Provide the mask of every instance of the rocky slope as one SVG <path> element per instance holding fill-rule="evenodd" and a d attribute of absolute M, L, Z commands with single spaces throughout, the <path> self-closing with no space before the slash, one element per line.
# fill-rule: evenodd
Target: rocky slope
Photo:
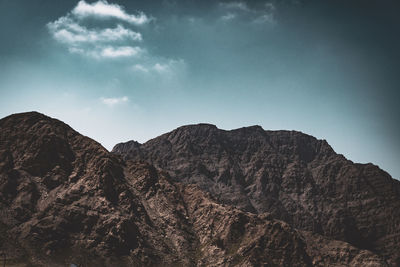
<path fill-rule="evenodd" d="M 109 152 L 96 142 L 78 133 L 62 122 L 35 112 L 12 115 L 0 120 L 0 250 L 7 255 L 7 266 L 67 266 L 72 263 L 78 266 L 328 266 L 387 266 L 383 253 L 360 248 L 343 241 L 333 239 L 280 220 L 275 213 L 251 210 L 244 206 L 228 203 L 220 196 L 216 196 L 214 191 L 204 189 L 204 183 L 190 184 L 179 175 L 155 167 L 142 159 L 126 159 Z M 136 150 L 143 146 L 136 144 Z M 143 151 L 142 158 L 148 153 Z"/>
<path fill-rule="evenodd" d="M 185 184 L 194 184 L 208 193 L 220 203 L 254 214 L 270 213 L 273 218 L 281 220 L 298 229 L 348 243 L 360 249 L 365 249 L 382 256 L 391 266 L 400 266 L 400 183 L 372 164 L 356 164 L 335 153 L 327 142 L 295 131 L 265 131 L 259 126 L 248 127 L 230 131 L 221 130 L 212 125 L 201 124 L 182 127 L 142 144 L 132 141 L 115 145 L 113 153 L 123 155 L 124 159 L 143 160 L 163 170 Z M 319 249 L 326 251 L 331 246 L 324 243 Z"/>

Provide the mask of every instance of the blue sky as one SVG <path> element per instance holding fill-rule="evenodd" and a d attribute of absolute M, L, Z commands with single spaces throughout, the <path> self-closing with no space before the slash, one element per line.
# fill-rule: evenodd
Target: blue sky
<path fill-rule="evenodd" d="M 269 1 L 126 1 L 0 0 L 0 117 L 13 113 L 35 110 L 64 121 L 81 133 L 94 139 L 110 150 L 116 143 L 133 139 L 142 142 L 185 124 L 204 122 L 215 124 L 223 130 L 258 124 L 269 130 L 287 129 L 301 131 L 328 141 L 336 151 L 356 162 L 373 162 L 396 178 L 400 178 L 399 106 L 400 28 L 397 3 L 390 1 Z"/>

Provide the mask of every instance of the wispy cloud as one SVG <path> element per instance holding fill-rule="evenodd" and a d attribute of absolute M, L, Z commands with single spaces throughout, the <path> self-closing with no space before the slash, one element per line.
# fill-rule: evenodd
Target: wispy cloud
<path fill-rule="evenodd" d="M 80 18 L 90 17 L 107 18 L 115 18 L 136 25 L 140 25 L 148 23 L 150 19 L 147 15 L 139 11 L 137 15 L 129 14 L 125 11 L 123 7 L 117 4 L 109 4 L 106 0 L 102 0 L 95 2 L 91 4 L 87 3 L 83 0 L 81 0 L 77 5 L 72 11 L 72 14 Z"/>
<path fill-rule="evenodd" d="M 105 97 L 100 98 L 101 102 L 106 105 L 110 107 L 116 106 L 116 105 L 128 102 L 129 100 L 130 99 L 126 96 L 122 96 L 124 97 L 109 98 L 105 98 Z"/>
<path fill-rule="evenodd" d="M 243 18 L 251 22 L 258 24 L 267 23 L 272 24 L 276 23 L 274 17 L 275 5 L 270 2 L 266 2 L 256 7 L 250 6 L 244 1 L 235 1 L 231 2 L 222 2 L 218 4 L 220 8 L 224 14 L 219 18 L 223 21 L 230 21 L 236 18 Z"/>
<path fill-rule="evenodd" d="M 94 47 L 93 49 L 89 50 L 88 50 L 72 47 L 68 50 L 72 53 L 78 54 L 98 59 L 115 59 L 119 58 L 138 57 L 143 51 L 144 50 L 139 47 L 123 46 L 102 46 L 98 47 Z"/>
<path fill-rule="evenodd" d="M 251 22 L 258 24 L 270 23 L 271 24 L 275 23 L 275 20 L 273 15 L 269 14 L 266 14 L 259 16 L 252 20 L 254 21 Z"/>
<path fill-rule="evenodd" d="M 55 40 L 67 46 L 69 52 L 99 59 L 109 59 L 133 57 L 141 54 L 145 49 L 139 47 L 137 43 L 143 40 L 142 34 L 125 27 L 121 23 L 111 27 L 105 27 L 103 22 L 99 27 L 93 26 L 90 28 L 84 25 L 83 18 L 92 16 L 97 19 L 105 18 L 109 17 L 114 18 L 137 25 L 141 25 L 149 22 L 149 18 L 145 14 L 133 15 L 127 13 L 121 6 L 114 4 L 109 4 L 107 1 L 103 0 L 89 4 L 82 0 L 77 5 L 72 11 L 54 21 L 47 24 L 47 28 Z"/>
<path fill-rule="evenodd" d="M 106 42 L 123 41 L 125 40 L 142 41 L 142 36 L 141 34 L 125 28 L 121 25 L 116 25 L 118 26 L 113 28 L 99 29 L 89 30 L 84 26 L 80 25 L 72 19 L 68 17 L 62 17 L 57 20 L 48 24 L 48 28 L 53 35 L 56 40 L 60 42 L 75 45 L 79 43 L 87 43 Z"/>
<path fill-rule="evenodd" d="M 159 73 L 164 73 L 169 71 L 170 69 L 170 65 L 166 64 L 164 64 L 156 63 L 153 68 L 153 69 Z"/>
<path fill-rule="evenodd" d="M 159 55 L 155 55 L 146 49 L 141 32 L 143 28 L 139 27 L 147 23 L 152 19 L 142 12 L 138 12 L 135 14 L 129 14 L 122 6 L 102 0 L 96 2 L 90 3 L 80 0 L 74 8 L 63 16 L 47 24 L 47 28 L 49 32 L 56 41 L 64 45 L 70 53 L 101 61 L 110 60 L 117 60 L 122 64 L 128 64 L 130 70 L 143 75 L 146 73 L 153 75 L 158 78 L 173 77 L 185 70 L 185 61 L 180 59 L 174 60 Z M 124 101 L 124 99 L 104 98 L 103 103 L 110 105 Z"/>
<path fill-rule="evenodd" d="M 228 13 L 226 14 L 221 16 L 221 20 L 225 21 L 229 21 L 235 18 L 236 16 L 236 15 L 232 13 Z"/>
<path fill-rule="evenodd" d="M 148 68 L 141 64 L 135 64 L 132 68 L 133 71 L 137 72 L 148 73 L 150 70 Z"/>
<path fill-rule="evenodd" d="M 169 60 L 161 60 L 157 62 L 149 62 L 146 64 L 135 64 L 132 68 L 133 72 L 148 73 L 152 73 L 159 74 L 165 76 L 170 76 L 178 72 L 182 72 L 186 70 L 186 65 L 185 61 L 181 59 L 177 60 L 173 60 L 171 59 Z"/>
<path fill-rule="evenodd" d="M 248 12 L 252 10 L 248 7 L 246 2 L 236 1 L 233 2 L 226 2 L 220 3 L 220 6 L 223 8 L 228 9 L 239 10 Z"/>
<path fill-rule="evenodd" d="M 124 46 L 118 47 L 113 47 L 109 46 L 111 47 L 106 47 L 101 50 L 101 56 L 104 57 L 109 58 L 128 57 L 135 56 L 139 54 L 142 50 L 141 48 L 137 47 Z"/>

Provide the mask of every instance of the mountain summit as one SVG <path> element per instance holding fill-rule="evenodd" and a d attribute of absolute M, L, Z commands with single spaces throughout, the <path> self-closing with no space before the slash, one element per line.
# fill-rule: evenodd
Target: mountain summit
<path fill-rule="evenodd" d="M 0 248 L 10 266 L 66 266 L 72 264 L 79 266 L 334 266 L 395 266 L 399 264 L 399 183 L 375 166 L 355 164 L 336 154 L 327 143 L 297 132 L 277 131 L 265 131 L 259 126 L 223 131 L 212 125 L 185 126 L 142 144 L 131 142 L 117 145 L 112 153 L 93 140 L 80 134 L 64 123 L 36 112 L 10 115 L 0 121 Z"/>
<path fill-rule="evenodd" d="M 141 145 L 131 142 L 119 144 L 114 147 L 113 152 L 122 155 L 125 159 L 144 160 L 167 172 L 173 177 L 186 184 L 195 184 L 222 203 L 255 214 L 269 213 L 275 218 L 285 221 L 295 228 L 305 230 L 335 239 L 344 241 L 362 249 L 367 249 L 382 255 L 395 265 L 400 263 L 400 182 L 391 178 L 388 174 L 372 164 L 355 164 L 333 150 L 325 140 L 318 140 L 311 136 L 295 131 L 265 131 L 259 126 L 246 127 L 229 131 L 221 130 L 212 125 L 200 124 L 182 127 L 153 139 Z"/>

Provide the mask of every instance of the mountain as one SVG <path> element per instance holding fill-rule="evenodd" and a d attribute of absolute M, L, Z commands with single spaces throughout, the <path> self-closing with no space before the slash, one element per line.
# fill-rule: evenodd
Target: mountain
<path fill-rule="evenodd" d="M 344 241 L 360 249 L 365 249 L 383 257 L 391 266 L 400 266 L 400 182 L 391 178 L 388 174 L 372 164 L 356 164 L 335 153 L 326 141 L 295 131 L 265 131 L 259 126 L 247 127 L 229 131 L 221 130 L 214 125 L 200 124 L 181 127 L 142 144 L 132 141 L 115 145 L 113 153 L 121 155 L 126 159 L 146 161 L 185 184 L 194 184 L 207 192 L 220 203 L 254 214 L 270 213 L 272 217 L 285 222 L 297 229 L 321 235 L 331 239 Z"/>
<path fill-rule="evenodd" d="M 281 208 L 263 207 L 263 199 L 256 205 L 257 196 L 250 198 L 250 191 L 246 192 L 248 185 L 241 183 L 246 180 L 237 176 L 240 171 L 259 171 L 264 162 L 258 163 L 244 160 L 249 156 L 232 153 L 244 150 L 242 140 L 248 137 L 254 151 L 263 149 L 256 134 L 252 139 L 250 133 L 263 132 L 261 128 L 255 128 L 226 132 L 207 125 L 185 127 L 175 130 L 182 133 L 164 144 L 172 132 L 142 145 L 131 142 L 110 153 L 98 143 L 80 134 L 64 123 L 36 112 L 11 115 L 0 120 L 0 248 L 7 261 L 7 266 L 103 266 L 358 266 L 395 266 L 397 243 L 389 244 L 396 240 L 398 227 L 395 209 L 390 218 L 385 214 L 398 204 L 397 193 L 398 184 L 382 171 L 372 172 L 377 168 L 370 166 L 364 172 L 392 182 L 389 187 L 386 180 L 376 183 L 376 195 L 384 195 L 384 199 L 377 196 L 374 203 L 365 203 L 365 207 L 374 208 L 379 219 L 370 218 L 372 222 L 381 222 L 375 226 L 376 236 L 387 240 L 386 247 L 376 249 L 364 248 L 345 240 L 334 240 L 333 235 L 310 228 L 306 219 L 303 226 L 299 225 L 303 214 L 299 211 L 295 217 L 290 209 L 285 216 L 278 216 Z M 286 133 L 288 139 L 281 140 L 279 134 L 274 142 L 285 141 L 289 144 L 279 146 L 279 154 L 292 154 L 294 161 L 308 160 L 310 164 L 317 156 L 306 151 L 312 148 L 329 157 L 317 157 L 327 164 L 336 156 L 327 144 L 321 145 L 311 137 L 305 137 L 299 149 L 292 146 L 299 140 Z M 222 178 L 212 171 L 212 163 L 216 168 L 229 167 Z M 270 164 L 274 164 L 277 172 L 285 158 L 274 159 L 272 155 Z M 296 190 L 304 177 L 300 176 L 297 180 L 291 182 Z M 226 146 L 229 140 L 236 144 L 228 149 L 220 147 L 223 142 Z M 242 187 L 244 191 L 237 196 L 233 194 Z M 201 143 L 188 143 L 188 139 L 202 141 Z M 272 150 L 272 146 L 267 152 L 260 152 L 258 158 Z M 234 163 L 242 157 L 243 165 Z M 288 175 L 277 178 L 282 180 L 292 176 Z M 183 172 L 194 175 L 187 178 Z M 248 169 L 242 169 L 246 161 Z M 258 179 L 254 172 L 254 184 Z M 352 210 L 350 205 L 343 211 Z M 301 158 L 296 158 L 295 154 L 301 154 Z M 382 216 L 388 221 L 382 222 Z M 333 221 L 340 227 L 340 222 Z M 232 136 L 226 139 L 225 134 Z M 318 203 L 307 203 L 311 206 Z"/>

